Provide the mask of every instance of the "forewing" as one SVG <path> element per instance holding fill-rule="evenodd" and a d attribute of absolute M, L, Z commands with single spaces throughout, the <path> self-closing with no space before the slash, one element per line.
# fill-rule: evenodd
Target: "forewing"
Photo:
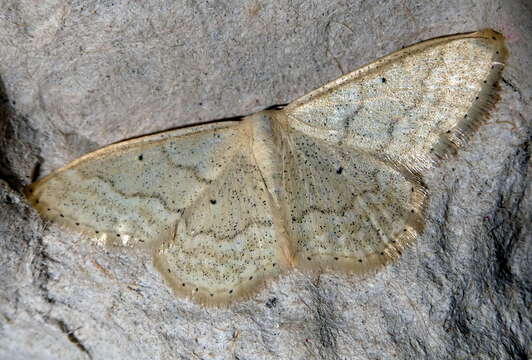
<path fill-rule="evenodd" d="M 105 244 L 132 246 L 155 245 L 172 235 L 176 221 L 181 218 L 184 209 L 191 205 L 222 172 L 235 154 L 235 139 L 240 139 L 241 127 L 239 122 L 228 122 L 182 129 L 144 137 L 112 145 L 87 155 L 58 170 L 39 181 L 28 186 L 25 190 L 28 199 L 44 217 L 85 234 Z"/>
<path fill-rule="evenodd" d="M 334 143 L 359 149 L 401 164 L 414 171 L 422 171 L 463 144 L 472 131 L 478 127 L 495 100 L 494 90 L 505 60 L 506 52 L 501 35 L 491 30 L 485 30 L 480 32 L 444 37 L 422 42 L 394 53 L 350 73 L 306 95 L 287 106 L 284 111 L 292 120 L 291 125 L 309 135 Z"/>

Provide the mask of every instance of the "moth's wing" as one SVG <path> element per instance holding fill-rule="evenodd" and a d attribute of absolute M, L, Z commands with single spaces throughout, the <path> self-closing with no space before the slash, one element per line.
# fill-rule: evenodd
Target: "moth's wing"
<path fill-rule="evenodd" d="M 264 183 L 250 151 L 250 138 L 246 127 L 239 122 L 230 122 L 203 126 L 168 132 L 113 145 L 85 156 L 28 187 L 26 193 L 30 201 L 44 217 L 108 243 L 119 245 L 146 246 L 154 250 L 156 267 L 179 294 L 190 296 L 201 303 L 222 304 L 254 292 L 268 279 L 279 273 L 281 267 L 276 246 L 276 234 Z"/>
<path fill-rule="evenodd" d="M 399 255 L 404 245 L 412 241 L 423 228 L 425 191 L 421 176 L 434 162 L 455 150 L 480 123 L 494 100 L 494 91 L 506 54 L 501 34 L 490 30 L 441 38 L 423 42 L 387 56 L 340 78 L 295 101 L 277 113 L 277 141 L 283 157 L 283 186 L 285 190 L 288 235 L 296 249 L 296 262 L 301 267 L 315 268 L 319 265 L 354 271 L 366 271 Z"/>
<path fill-rule="evenodd" d="M 414 240 L 423 227 L 423 206 L 425 198 L 425 189 L 419 176 L 399 168 L 394 164 L 387 163 L 366 153 L 311 137 L 290 127 L 290 120 L 277 115 L 275 135 L 283 161 L 282 177 L 286 234 L 293 244 L 295 266 L 309 270 L 332 269 L 362 273 L 375 268 L 400 255 L 404 246 Z"/>
<path fill-rule="evenodd" d="M 113 145 L 84 157 L 29 186 L 26 190 L 27 197 L 43 216 L 108 243 L 119 245 L 142 246 L 155 252 L 155 265 L 176 292 L 207 304 L 223 304 L 258 290 L 263 283 L 280 272 L 275 244 L 276 232 L 265 190 L 265 186 L 250 151 L 250 137 L 246 127 L 240 122 L 219 123 L 163 133 Z"/>
<path fill-rule="evenodd" d="M 143 245 L 156 245 L 161 238 L 173 231 L 173 225 L 181 216 L 182 211 L 194 201 L 223 170 L 234 154 L 235 148 L 233 144 L 240 131 L 238 122 L 228 122 L 187 128 L 164 132 L 114 144 L 84 156 L 25 188 L 25 195 L 43 217 L 87 235 L 106 245 L 138 246 Z"/>
<path fill-rule="evenodd" d="M 156 265 L 158 269 L 177 292 L 192 297 L 199 303 L 221 305 L 253 294 L 263 286 L 267 280 L 277 276 L 284 265 L 281 249 L 278 245 L 281 235 L 277 230 L 277 222 L 272 211 L 267 188 L 253 156 L 249 142 L 240 142 L 240 149 L 225 168 L 220 176 L 213 180 L 208 188 L 190 207 L 186 208 L 176 225 L 174 237 L 163 244 L 156 254 Z"/>
<path fill-rule="evenodd" d="M 304 96 L 288 105 L 283 112 L 292 119 L 291 125 L 303 132 L 329 142 L 352 147 L 401 164 L 414 171 L 424 171 L 437 160 L 456 150 L 481 123 L 496 99 L 495 91 L 507 54 L 502 35 L 492 30 L 484 30 L 479 32 L 443 37 L 425 41 L 398 51 L 360 68 Z"/>

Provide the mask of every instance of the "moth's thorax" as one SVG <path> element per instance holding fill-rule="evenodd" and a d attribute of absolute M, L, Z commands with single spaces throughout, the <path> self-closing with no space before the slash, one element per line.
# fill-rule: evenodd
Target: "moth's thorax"
<path fill-rule="evenodd" d="M 282 164 L 279 148 L 279 144 L 274 143 L 276 138 L 274 131 L 276 118 L 278 111 L 269 110 L 265 110 L 249 116 L 244 119 L 248 124 L 251 135 L 251 146 L 255 160 L 261 172 L 269 192 L 273 198 L 276 205 L 279 205 L 279 200 L 281 193 L 281 169 L 280 164 Z"/>

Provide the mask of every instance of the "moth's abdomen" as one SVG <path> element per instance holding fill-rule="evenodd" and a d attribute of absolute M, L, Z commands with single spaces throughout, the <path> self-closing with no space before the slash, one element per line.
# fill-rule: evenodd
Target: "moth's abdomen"
<path fill-rule="evenodd" d="M 273 115 L 274 111 L 262 111 L 246 118 L 250 128 L 251 134 L 251 146 L 256 162 L 259 167 L 269 192 L 273 199 L 274 203 L 278 208 L 282 193 L 281 182 L 281 166 L 282 162 L 278 148 L 274 141 L 273 126 Z"/>

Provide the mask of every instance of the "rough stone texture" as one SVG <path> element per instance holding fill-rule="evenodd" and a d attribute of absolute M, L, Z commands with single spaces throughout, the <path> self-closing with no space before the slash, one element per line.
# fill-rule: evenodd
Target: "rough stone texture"
<path fill-rule="evenodd" d="M 0 0 L 0 240 L 0 359 L 384 359 L 527 359 L 531 355 L 529 306 L 531 302 L 531 214 L 530 157 L 532 78 L 532 7 L 529 1 L 330 1 L 196 1 L 192 0 L 131 2 L 119 1 L 56 1 Z M 192 123 L 250 113 L 268 106 L 287 102 L 352 69 L 400 47 L 435 36 L 484 28 L 492 27 L 506 34 L 510 57 L 501 86 L 501 100 L 488 123 L 480 129 L 467 148 L 426 179 L 431 191 L 426 232 L 398 262 L 367 278 L 361 280 L 350 276 L 293 274 L 280 279 L 248 301 L 223 309 L 206 309 L 174 297 L 144 254 L 110 252 L 43 222 L 26 203 L 20 192 L 21 186 L 88 151 L 125 138 Z"/>

